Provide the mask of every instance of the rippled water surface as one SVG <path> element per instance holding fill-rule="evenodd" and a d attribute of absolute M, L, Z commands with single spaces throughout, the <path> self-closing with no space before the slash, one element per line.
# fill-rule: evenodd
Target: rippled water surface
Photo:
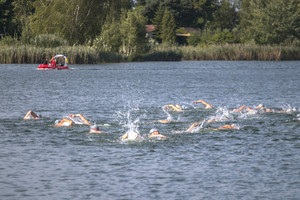
<path fill-rule="evenodd" d="M 0 192 L 0 199 L 144 199 L 300 199 L 300 65 L 299 61 L 287 62 L 203 62 L 160 62 L 90 65 L 71 65 L 72 70 L 60 71 L 38 71 L 36 65 L 0 65 Z M 93 123 L 97 124 L 104 134 L 89 134 L 89 125 L 75 125 L 71 127 L 54 127 L 55 121 L 60 120 L 66 115 L 80 113 Z M 121 142 L 120 138 L 127 130 L 136 129 L 145 139 L 140 142 Z M 246 111 L 231 112 L 242 105 L 253 108 L 261 103 L 273 111 L 253 114 Z M 164 140 L 150 140 L 147 136 L 151 128 L 156 128 L 168 138 Z M 26 121 L 22 119 L 30 109 L 44 117 L 39 120 Z M 161 108 L 170 104 L 178 104 L 185 107 L 183 112 L 174 112 Z M 206 110 L 202 104 L 192 104 L 200 98 L 213 105 L 214 109 Z M 240 129 L 232 130 L 213 130 L 226 124 L 236 124 Z M 185 131 L 195 122 L 204 124 L 190 132 Z M 169 124 L 153 123 L 145 123 L 163 119 L 172 119 Z M 213 118 L 224 119 L 216 122 L 208 123 Z"/>

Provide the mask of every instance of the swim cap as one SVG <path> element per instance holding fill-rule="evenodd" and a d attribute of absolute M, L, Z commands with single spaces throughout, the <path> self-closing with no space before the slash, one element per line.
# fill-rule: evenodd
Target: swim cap
<path fill-rule="evenodd" d="M 154 132 L 159 132 L 158 129 L 151 129 L 149 133 L 152 134 Z"/>
<path fill-rule="evenodd" d="M 99 129 L 97 125 L 94 125 L 90 126 L 90 131 L 99 131 Z"/>

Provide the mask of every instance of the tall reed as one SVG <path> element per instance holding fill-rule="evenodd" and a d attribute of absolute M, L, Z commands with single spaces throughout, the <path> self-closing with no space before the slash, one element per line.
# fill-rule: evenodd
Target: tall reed
<path fill-rule="evenodd" d="M 23 45 L 18 46 L 14 45 L 15 46 L 8 46 L 0 48 L 0 63 L 6 64 L 17 63 L 19 64 L 24 63 L 31 63 L 35 64 L 40 63 L 46 58 L 49 59 L 57 54 L 63 54 L 67 56 L 69 60 L 69 63 L 74 64 L 81 64 L 85 63 L 88 64 L 97 63 L 99 59 L 99 54 L 93 49 L 89 47 L 81 46 L 76 46 L 72 47 L 70 46 L 66 47 L 46 48 L 42 48 L 33 46 Z"/>
<path fill-rule="evenodd" d="M 12 45 L 0 45 L 0 63 L 6 64 L 17 63 L 41 63 L 45 57 L 49 59 L 57 54 L 63 54 L 67 56 L 70 64 L 88 64 L 110 62 L 142 61 L 168 61 L 191 60 L 269 60 L 300 60 L 300 48 L 296 46 L 278 46 L 262 45 L 262 46 L 250 44 L 238 44 L 216 45 L 192 47 L 193 46 L 181 46 L 159 45 L 154 45 L 147 54 L 136 55 L 129 57 L 117 53 L 107 52 L 98 52 L 93 48 L 85 46 L 63 46 L 52 48 L 45 48 L 28 45 L 21 45 L 16 44 Z"/>
<path fill-rule="evenodd" d="M 177 49 L 181 50 L 183 55 L 183 60 L 261 60 L 265 61 L 272 60 L 300 60 L 300 48 L 291 46 L 292 47 L 282 46 L 259 45 L 245 44 L 229 44 L 225 45 L 213 45 L 201 47 L 190 47 L 192 46 L 174 47 Z"/>

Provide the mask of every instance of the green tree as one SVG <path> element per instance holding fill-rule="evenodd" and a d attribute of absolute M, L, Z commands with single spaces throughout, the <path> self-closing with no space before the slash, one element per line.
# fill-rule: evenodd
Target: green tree
<path fill-rule="evenodd" d="M 214 9 L 215 5 L 218 0 L 146 0 L 143 9 L 143 15 L 149 19 L 148 23 L 152 22 L 155 16 L 155 13 L 158 9 L 161 4 L 163 8 L 167 8 L 172 14 L 174 18 L 175 22 L 179 27 L 188 26 L 199 28 L 203 28 L 207 21 L 211 19 Z"/>
<path fill-rule="evenodd" d="M 0 0 L 0 36 L 3 36 L 14 35 L 16 27 L 16 23 L 14 21 L 13 3 L 13 0 Z"/>
<path fill-rule="evenodd" d="M 162 25 L 161 34 L 162 42 L 165 43 L 169 43 L 174 44 L 176 39 L 176 35 L 175 30 L 176 32 L 176 26 L 174 18 L 171 12 L 167 9 L 165 9 L 165 10 L 162 21 Z"/>
<path fill-rule="evenodd" d="M 110 22 L 108 21 L 104 24 L 102 33 L 96 38 L 94 43 L 93 47 L 99 51 L 119 52 L 119 50 L 122 44 L 122 36 L 120 32 L 120 22 L 114 21 Z"/>
<path fill-rule="evenodd" d="M 232 3 L 228 0 L 222 0 L 218 6 L 217 5 L 216 10 L 213 15 L 212 27 L 215 29 L 220 29 L 222 32 L 224 28 L 225 29 L 231 30 L 235 27 L 237 26 L 238 18 L 235 4 L 230 4 Z"/>
<path fill-rule="evenodd" d="M 195 25 L 193 26 L 202 29 L 204 29 L 208 21 L 212 21 L 213 17 L 213 13 L 215 12 L 218 0 L 192 0 L 193 10 L 192 12 L 196 14 L 193 15 L 195 16 L 193 19 Z"/>
<path fill-rule="evenodd" d="M 25 26 L 25 24 L 29 23 L 30 18 L 34 12 L 35 10 L 34 4 L 35 0 L 14 0 L 13 2 L 14 10 L 14 14 L 16 18 L 21 24 L 21 26 Z"/>
<path fill-rule="evenodd" d="M 162 39 L 161 35 L 162 23 L 164 13 L 164 9 L 161 3 L 158 9 L 155 13 L 154 17 L 152 21 L 152 23 L 155 27 L 155 32 L 154 37 L 156 40 L 157 41 L 161 43 Z"/>
<path fill-rule="evenodd" d="M 292 41 L 296 39 L 300 40 L 300 16 L 298 11 L 297 13 L 298 5 L 298 0 L 250 0 L 249 5 L 249 9 L 251 13 L 249 17 L 249 23 L 248 27 L 244 27 L 246 33 L 251 36 L 257 43 L 262 44 L 277 44 L 282 43 L 286 41 Z"/>
<path fill-rule="evenodd" d="M 121 16 L 121 11 L 122 9 L 127 10 L 127 11 L 132 9 L 132 2 L 129 0 L 110 0 L 109 12 L 107 17 L 106 21 L 110 22 L 115 21 L 119 21 Z"/>
<path fill-rule="evenodd" d="M 197 46 L 201 41 L 201 34 L 197 32 L 195 33 L 193 33 L 190 37 L 189 36 L 187 40 L 188 44 L 188 45 Z"/>
<path fill-rule="evenodd" d="M 88 41 L 93 41 L 95 37 L 101 33 L 102 27 L 104 23 L 109 10 L 109 6 L 111 5 L 111 1 L 107 0 L 66 0 L 62 1 L 58 0 L 54 0 L 50 1 L 46 0 L 37 0 L 35 3 L 35 12 L 31 20 L 31 26 L 32 30 L 35 35 L 46 33 L 58 34 L 64 38 L 68 40 L 71 45 L 79 44 L 83 44 Z"/>
<path fill-rule="evenodd" d="M 120 31 L 122 35 L 122 51 L 127 55 L 133 55 L 139 53 L 144 53 L 146 49 L 145 49 L 147 41 L 146 36 L 146 30 L 145 28 L 146 20 L 142 14 L 141 14 L 139 9 L 134 9 L 136 10 L 125 12 L 124 10 L 121 18 L 121 22 Z"/>

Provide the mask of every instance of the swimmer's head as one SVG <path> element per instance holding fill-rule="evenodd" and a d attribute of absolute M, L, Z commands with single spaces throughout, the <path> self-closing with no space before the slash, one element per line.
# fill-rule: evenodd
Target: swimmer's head
<path fill-rule="evenodd" d="M 99 132 L 100 131 L 97 125 L 94 125 L 90 126 L 90 132 Z"/>
<path fill-rule="evenodd" d="M 59 120 L 56 120 L 55 123 L 55 125 L 59 124 Z"/>
<path fill-rule="evenodd" d="M 151 129 L 149 133 L 151 134 L 155 132 L 158 132 L 159 133 L 158 129 Z"/>
<path fill-rule="evenodd" d="M 259 109 L 265 107 L 263 104 L 260 104 L 255 108 Z"/>
<path fill-rule="evenodd" d="M 231 127 L 233 129 L 240 129 L 240 126 L 236 125 L 237 124 L 232 124 Z"/>

